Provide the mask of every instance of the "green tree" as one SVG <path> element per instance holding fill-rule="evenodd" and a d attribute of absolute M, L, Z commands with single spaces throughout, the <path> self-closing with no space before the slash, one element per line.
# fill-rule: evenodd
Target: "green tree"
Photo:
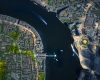
<path fill-rule="evenodd" d="M 0 80 L 5 80 L 5 78 L 6 72 L 5 74 L 6 68 L 6 62 L 2 60 L 0 60 Z"/>
<path fill-rule="evenodd" d="M 39 72 L 38 79 L 39 80 L 45 80 L 45 73 L 43 72 Z"/>
<path fill-rule="evenodd" d="M 14 32 L 10 32 L 9 35 L 12 39 L 16 41 L 18 38 L 20 34 L 19 32 L 13 31 Z"/>
<path fill-rule="evenodd" d="M 4 28 L 3 24 L 0 24 L 0 33 L 3 33 Z"/>
<path fill-rule="evenodd" d="M 35 53 L 31 50 L 23 50 L 22 49 L 21 54 L 26 55 L 32 57 L 32 60 L 35 60 L 36 56 Z"/>
<path fill-rule="evenodd" d="M 19 53 L 19 47 L 16 43 L 12 43 L 11 45 L 6 46 L 6 52 L 9 53 Z"/>

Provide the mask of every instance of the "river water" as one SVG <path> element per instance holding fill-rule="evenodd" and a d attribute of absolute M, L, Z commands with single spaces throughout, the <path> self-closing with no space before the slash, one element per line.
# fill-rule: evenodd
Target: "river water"
<path fill-rule="evenodd" d="M 25 21 L 34 27 L 39 33 L 42 39 L 44 46 L 44 51 L 48 53 L 48 54 L 52 54 L 55 53 L 57 55 L 58 61 L 54 60 L 56 59 L 47 58 L 46 63 L 46 80 L 77 80 L 78 75 L 81 68 L 80 69 L 80 64 L 78 59 L 77 56 L 73 56 L 73 53 L 70 44 L 73 43 L 73 40 L 71 36 L 70 30 L 64 25 L 55 17 L 55 13 L 49 13 L 44 9 L 41 7 L 34 4 L 34 5 L 28 0 L 0 0 L 0 14 L 3 14 L 11 16 L 19 19 Z"/>

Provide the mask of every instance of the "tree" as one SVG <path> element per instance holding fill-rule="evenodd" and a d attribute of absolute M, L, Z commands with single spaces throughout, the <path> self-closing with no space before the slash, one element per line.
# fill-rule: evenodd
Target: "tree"
<path fill-rule="evenodd" d="M 0 33 L 4 33 L 3 32 L 4 27 L 3 24 L 0 24 Z"/>
<path fill-rule="evenodd" d="M 31 50 L 22 50 L 21 53 L 22 54 L 32 57 L 32 60 L 35 60 L 36 56 L 34 52 Z"/>
<path fill-rule="evenodd" d="M 9 53 L 19 53 L 19 47 L 16 43 L 12 43 L 11 45 L 6 46 L 6 52 Z"/>
<path fill-rule="evenodd" d="M 10 32 L 9 35 L 12 39 L 16 41 L 18 38 L 20 34 L 19 32 L 13 31 L 14 32 Z"/>
<path fill-rule="evenodd" d="M 45 73 L 43 72 L 39 72 L 38 76 L 38 80 L 45 80 Z"/>
<path fill-rule="evenodd" d="M 0 80 L 5 80 L 5 77 L 6 73 L 5 75 L 6 67 L 6 62 L 2 60 L 0 60 Z"/>

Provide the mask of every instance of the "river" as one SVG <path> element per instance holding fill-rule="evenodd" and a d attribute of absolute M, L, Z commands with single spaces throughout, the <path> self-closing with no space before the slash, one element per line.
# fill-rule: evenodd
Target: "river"
<path fill-rule="evenodd" d="M 56 54 L 59 61 L 57 61 L 53 59 L 47 58 L 46 63 L 46 80 L 77 80 L 78 75 L 81 68 L 80 69 L 80 64 L 78 59 L 77 56 L 73 56 L 73 53 L 70 44 L 73 43 L 73 40 L 71 36 L 70 30 L 57 19 L 55 13 L 50 12 L 48 13 L 45 9 L 38 5 L 34 4 L 28 0 L 0 0 L 0 14 L 3 14 L 11 16 L 19 19 L 25 21 L 34 27 L 39 33 L 42 39 L 44 46 L 44 51 L 49 54 L 53 54 L 54 53 Z"/>

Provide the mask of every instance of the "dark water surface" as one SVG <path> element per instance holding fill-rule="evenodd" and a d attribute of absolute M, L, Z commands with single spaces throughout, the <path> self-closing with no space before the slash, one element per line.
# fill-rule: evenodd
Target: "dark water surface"
<path fill-rule="evenodd" d="M 0 14 L 3 14 L 11 16 L 19 19 L 25 21 L 31 25 L 38 31 L 43 41 L 44 47 L 44 51 L 48 53 L 49 54 L 53 54 L 55 52 L 59 61 L 57 63 L 57 61 L 53 59 L 47 58 L 46 63 L 46 80 L 78 80 L 76 79 L 77 77 L 80 69 L 80 65 L 77 57 L 76 56 L 72 56 L 73 54 L 72 50 L 70 46 L 71 43 L 73 43 L 73 40 L 71 36 L 70 30 L 57 19 L 54 13 L 48 13 L 45 9 L 38 5 L 32 4 L 33 3 L 28 1 L 30 0 L 0 0 Z"/>

